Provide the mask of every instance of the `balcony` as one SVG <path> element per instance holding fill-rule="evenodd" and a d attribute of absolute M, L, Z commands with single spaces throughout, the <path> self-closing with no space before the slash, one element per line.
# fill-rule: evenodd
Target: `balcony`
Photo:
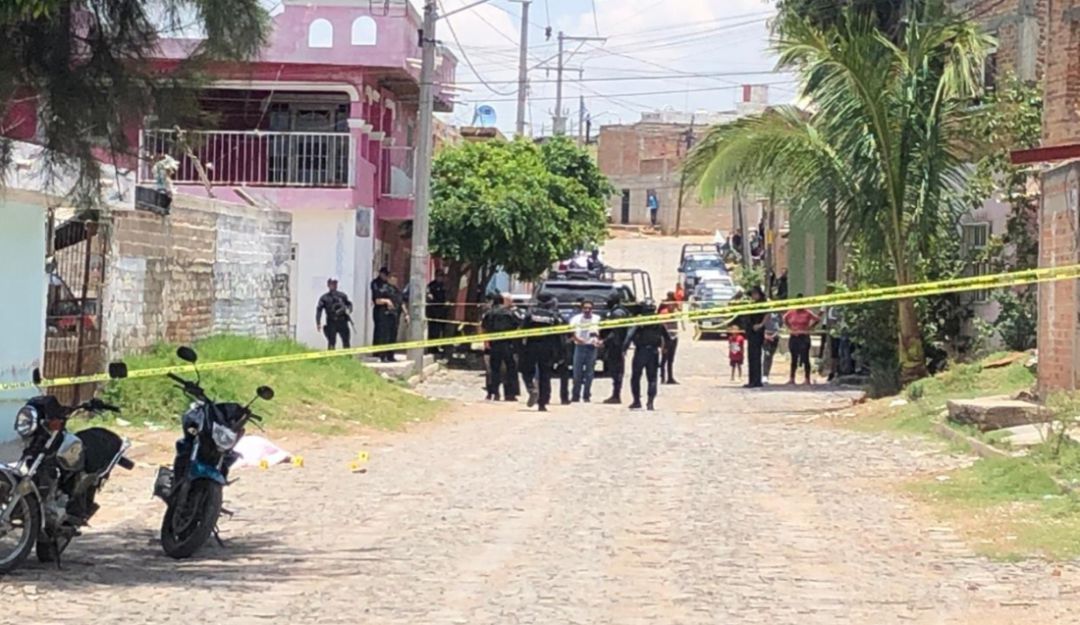
<path fill-rule="evenodd" d="M 355 153 L 351 135 L 342 132 L 220 131 L 183 131 L 152 129 L 141 132 L 141 153 L 147 156 L 139 166 L 139 182 L 151 182 L 155 179 L 152 169 L 154 156 L 165 153 L 178 161 L 178 167 L 172 181 L 178 184 L 202 184 L 208 182 L 214 185 L 310 187 L 352 187 Z"/>
<path fill-rule="evenodd" d="M 414 170 L 415 161 L 413 148 L 408 146 L 385 146 L 382 153 L 381 176 L 381 195 L 391 198 L 412 198 L 414 194 Z"/>

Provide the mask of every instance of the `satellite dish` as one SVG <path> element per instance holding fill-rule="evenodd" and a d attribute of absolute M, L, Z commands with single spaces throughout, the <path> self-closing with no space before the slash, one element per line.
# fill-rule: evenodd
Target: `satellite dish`
<path fill-rule="evenodd" d="M 495 125 L 496 119 L 496 113 L 493 107 L 489 105 L 481 105 L 475 109 L 474 118 L 474 124 L 483 127 L 490 127 Z"/>

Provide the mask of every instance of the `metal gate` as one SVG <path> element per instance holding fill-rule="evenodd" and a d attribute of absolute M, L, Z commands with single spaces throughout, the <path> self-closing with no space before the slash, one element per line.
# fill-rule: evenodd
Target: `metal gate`
<path fill-rule="evenodd" d="M 58 224 L 55 214 L 50 219 L 50 248 L 52 260 L 49 266 L 49 279 L 45 351 L 42 374 L 47 379 L 95 373 L 103 371 L 106 356 L 102 336 L 101 300 L 108 246 L 107 224 L 73 218 Z M 95 384 L 50 388 L 60 402 L 71 405 L 90 399 L 96 391 Z"/>

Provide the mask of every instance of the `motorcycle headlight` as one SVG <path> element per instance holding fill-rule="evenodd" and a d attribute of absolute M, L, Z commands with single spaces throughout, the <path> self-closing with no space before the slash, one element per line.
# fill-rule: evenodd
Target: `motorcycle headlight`
<path fill-rule="evenodd" d="M 212 430 L 212 437 L 214 442 L 221 451 L 227 451 L 232 449 L 238 441 L 238 433 L 227 427 L 214 422 Z"/>
<path fill-rule="evenodd" d="M 33 434 L 39 424 L 39 416 L 37 410 L 32 406 L 27 405 L 20 409 L 16 416 L 15 425 L 15 430 L 21 437 L 26 438 Z"/>

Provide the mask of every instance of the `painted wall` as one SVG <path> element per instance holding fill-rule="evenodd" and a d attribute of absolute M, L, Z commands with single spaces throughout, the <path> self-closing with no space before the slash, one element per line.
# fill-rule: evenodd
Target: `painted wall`
<path fill-rule="evenodd" d="M 342 289 L 347 285 L 356 285 L 357 258 L 356 253 L 356 212 L 350 209 L 313 211 L 309 210 L 293 210 L 286 208 L 293 216 L 292 239 L 298 252 L 296 287 L 297 315 L 296 340 L 314 348 L 326 348 L 325 337 L 316 329 L 315 312 L 319 297 L 326 292 L 327 278 L 337 277 Z M 359 319 L 365 310 L 354 300 Z M 356 296 L 356 292 L 345 292 L 352 299 Z"/>
<path fill-rule="evenodd" d="M 5 302 L 0 309 L 0 382 L 24 382 L 30 380 L 32 369 L 41 366 L 45 333 L 47 279 L 45 271 L 46 237 L 45 206 L 29 198 L 15 199 L 16 194 L 10 191 L 7 196 L 0 196 L 0 212 L 4 217 L 4 224 L 0 231 L 0 291 L 5 294 Z M 32 390 L 0 392 L 0 444 L 14 439 L 13 423 L 15 415 L 26 399 L 38 393 Z"/>
<path fill-rule="evenodd" d="M 789 295 L 793 297 L 799 293 L 809 296 L 824 294 L 827 286 L 827 224 L 824 214 L 819 213 L 807 214 L 803 212 L 796 212 L 791 216 L 788 251 Z"/>

